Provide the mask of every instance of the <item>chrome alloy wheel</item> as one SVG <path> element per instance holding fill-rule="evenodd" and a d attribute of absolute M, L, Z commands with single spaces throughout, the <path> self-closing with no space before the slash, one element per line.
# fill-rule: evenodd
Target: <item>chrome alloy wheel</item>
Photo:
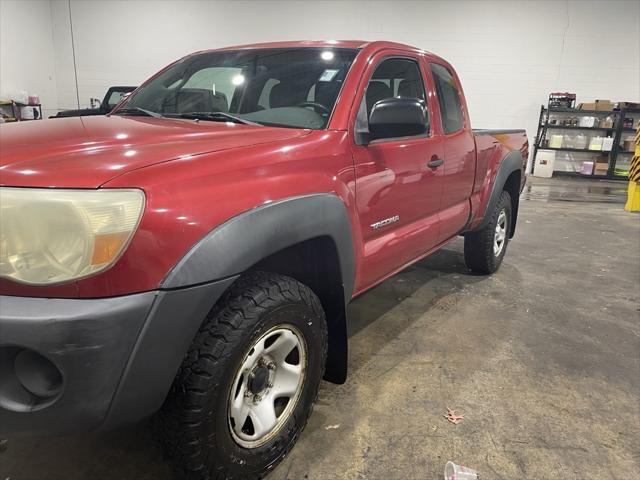
<path fill-rule="evenodd" d="M 498 257 L 502 252 L 504 248 L 507 234 L 507 217 L 506 210 L 504 209 L 500 211 L 496 225 L 494 236 L 494 243 L 493 248 L 494 256 Z"/>
<path fill-rule="evenodd" d="M 265 444 L 275 436 L 290 417 L 299 399 L 304 382 L 307 354 L 304 338 L 296 327 L 287 324 L 274 327 L 259 338 L 248 351 L 233 381 L 229 399 L 228 416 L 229 428 L 236 443 L 245 448 L 255 448 Z"/>

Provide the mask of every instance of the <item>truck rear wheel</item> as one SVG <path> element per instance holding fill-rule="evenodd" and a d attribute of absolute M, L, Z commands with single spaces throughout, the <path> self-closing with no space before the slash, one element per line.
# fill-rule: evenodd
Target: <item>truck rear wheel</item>
<path fill-rule="evenodd" d="M 259 478 L 278 464 L 291 449 L 306 424 L 316 398 L 320 381 L 323 376 L 327 352 L 327 330 L 324 313 L 318 298 L 308 287 L 288 277 L 257 272 L 240 279 L 217 305 L 203 324 L 186 356 L 159 417 L 161 437 L 179 475 L 188 479 L 250 479 Z"/>
<path fill-rule="evenodd" d="M 503 191 L 487 225 L 481 229 L 465 235 L 464 248 L 465 263 L 470 270 L 482 274 L 492 274 L 498 270 L 505 255 L 509 239 L 509 233 L 511 228 L 512 208 L 511 198 L 508 192 Z"/>

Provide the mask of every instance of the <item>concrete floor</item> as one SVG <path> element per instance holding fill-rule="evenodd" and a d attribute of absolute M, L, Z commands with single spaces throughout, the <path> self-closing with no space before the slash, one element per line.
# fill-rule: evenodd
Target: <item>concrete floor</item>
<path fill-rule="evenodd" d="M 323 383 L 315 413 L 296 448 L 268 479 L 441 479 L 445 462 L 450 459 L 476 468 L 484 479 L 637 479 L 640 463 L 640 216 L 622 211 L 626 184 L 578 180 L 530 180 L 523 196 L 518 231 L 499 273 L 489 278 L 469 274 L 463 264 L 461 239 L 351 303 L 350 378 L 344 386 Z M 0 480 L 170 479 L 170 473 L 144 424 L 117 432 L 52 439 L 10 439 L 7 450 L 0 454 Z M 464 414 L 461 424 L 453 425 L 443 418 L 447 406 Z"/>

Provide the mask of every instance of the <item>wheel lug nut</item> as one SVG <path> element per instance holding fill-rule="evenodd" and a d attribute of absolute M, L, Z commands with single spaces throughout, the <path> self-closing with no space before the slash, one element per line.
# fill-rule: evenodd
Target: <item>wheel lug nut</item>
<path fill-rule="evenodd" d="M 267 365 L 267 368 L 270 370 L 275 370 L 276 366 L 277 365 L 273 362 L 269 362 Z"/>
<path fill-rule="evenodd" d="M 248 376 L 249 379 L 252 380 L 255 378 L 255 373 L 251 372 L 250 372 Z"/>
<path fill-rule="evenodd" d="M 253 397 L 253 395 L 250 391 L 246 391 L 244 395 L 244 397 L 249 398 Z"/>
<path fill-rule="evenodd" d="M 262 400 L 262 396 L 258 394 L 256 395 L 255 395 L 253 399 L 255 403 L 257 403 L 261 401 Z"/>
<path fill-rule="evenodd" d="M 267 384 L 268 388 L 272 388 L 273 387 L 273 383 L 271 382 L 270 382 Z"/>

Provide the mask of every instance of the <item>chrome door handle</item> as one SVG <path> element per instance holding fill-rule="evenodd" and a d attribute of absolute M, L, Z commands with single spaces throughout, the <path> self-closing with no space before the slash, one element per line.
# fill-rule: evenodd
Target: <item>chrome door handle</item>
<path fill-rule="evenodd" d="M 427 166 L 430 168 L 434 169 L 442 165 L 444 162 L 443 160 L 436 157 L 435 156 L 432 160 L 427 163 Z"/>

